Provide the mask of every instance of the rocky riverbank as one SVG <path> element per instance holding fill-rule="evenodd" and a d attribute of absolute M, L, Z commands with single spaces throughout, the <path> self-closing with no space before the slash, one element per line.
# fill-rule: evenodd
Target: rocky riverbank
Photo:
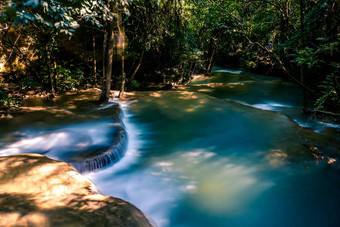
<path fill-rule="evenodd" d="M 154 226 L 154 224 L 137 208 L 127 202 L 117 198 L 102 195 L 97 192 L 95 187 L 89 180 L 72 169 L 72 167 L 66 163 L 50 159 L 46 156 L 35 154 L 23 154 L 4 157 L 0 157 L 0 226 Z"/>

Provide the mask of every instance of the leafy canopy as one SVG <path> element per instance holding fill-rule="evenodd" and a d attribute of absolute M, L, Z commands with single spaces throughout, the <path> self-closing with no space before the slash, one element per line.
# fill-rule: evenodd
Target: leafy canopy
<path fill-rule="evenodd" d="M 103 22 L 107 20 L 112 20 L 113 15 L 103 0 L 66 0 L 62 1 L 52 0 L 13 0 L 9 2 L 7 7 L 1 15 L 9 21 L 13 21 L 15 25 L 22 24 L 26 25 L 31 24 L 39 26 L 43 25 L 46 28 L 54 29 L 71 36 L 79 26 L 78 22 L 82 21 L 89 22 L 100 28 L 103 27 Z"/>

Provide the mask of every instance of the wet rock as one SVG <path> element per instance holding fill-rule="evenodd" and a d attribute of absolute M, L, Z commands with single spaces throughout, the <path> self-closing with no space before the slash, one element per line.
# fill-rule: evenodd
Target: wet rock
<path fill-rule="evenodd" d="M 31 154 L 24 154 L 4 157 L 0 157 L 0 226 L 125 226 L 154 226 L 153 222 L 148 219 L 140 210 L 127 202 L 120 199 L 102 195 L 96 193 L 96 188 L 89 180 L 72 169 L 68 164 L 50 159 L 43 155 Z"/>
<path fill-rule="evenodd" d="M 27 91 L 26 94 L 29 95 L 35 95 L 36 93 L 36 91 L 30 90 L 32 91 Z"/>

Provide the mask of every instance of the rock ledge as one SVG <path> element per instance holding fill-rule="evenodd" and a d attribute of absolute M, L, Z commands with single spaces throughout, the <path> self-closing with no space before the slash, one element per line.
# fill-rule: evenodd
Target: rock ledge
<path fill-rule="evenodd" d="M 0 226 L 122 226 L 126 227 L 133 226 L 155 226 L 155 224 L 143 214 L 140 210 L 129 203 L 120 199 L 102 195 L 97 193 L 94 185 L 86 178 L 75 171 L 71 166 L 66 163 L 50 159 L 46 156 L 35 154 L 23 154 L 4 157 L 0 157 Z"/>

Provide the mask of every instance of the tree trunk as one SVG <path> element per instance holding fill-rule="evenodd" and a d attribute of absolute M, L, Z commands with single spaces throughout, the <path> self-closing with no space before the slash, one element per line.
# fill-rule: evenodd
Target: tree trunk
<path fill-rule="evenodd" d="M 125 61 L 125 46 L 126 42 L 125 37 L 124 27 L 122 27 L 123 20 L 122 19 L 122 11 L 117 2 L 117 5 L 116 5 L 118 13 L 116 23 L 117 21 L 117 26 L 119 34 L 118 37 L 117 44 L 116 49 L 117 47 L 117 52 L 119 52 L 121 56 L 121 86 L 120 91 L 118 95 L 118 98 L 120 98 L 124 95 L 126 78 L 125 69 L 125 65 L 124 67 Z"/>
<path fill-rule="evenodd" d="M 215 52 L 216 51 L 214 45 L 214 41 L 213 37 L 211 37 L 209 43 L 209 48 L 208 55 L 209 59 L 206 71 L 206 73 L 210 73 L 211 71 L 212 66 L 214 58 Z"/>
<path fill-rule="evenodd" d="M 55 59 L 54 59 L 53 63 L 53 67 L 54 81 L 54 86 L 56 92 L 58 88 L 57 83 L 58 76 L 57 71 L 57 63 Z"/>
<path fill-rule="evenodd" d="M 7 63 L 9 61 L 14 51 L 16 45 L 20 38 L 22 34 L 22 32 L 20 32 L 14 43 L 10 53 L 7 59 Z"/>
<path fill-rule="evenodd" d="M 106 54 L 107 42 L 107 38 L 108 32 L 106 31 L 104 32 L 103 41 L 103 54 L 102 59 L 103 57 L 102 64 L 103 72 L 102 85 L 104 84 L 106 79 L 105 80 L 106 76 L 105 78 L 106 72 Z"/>
<path fill-rule="evenodd" d="M 196 66 L 196 61 L 195 60 L 193 61 L 192 62 L 190 66 L 189 79 L 188 77 L 189 81 L 190 81 L 193 74 L 195 70 Z"/>
<path fill-rule="evenodd" d="M 145 53 L 145 47 L 144 47 L 142 52 L 139 58 L 139 60 L 137 65 L 135 69 L 132 73 L 129 78 L 129 79 L 131 83 L 134 79 L 134 78 L 140 67 Z"/>
<path fill-rule="evenodd" d="M 210 57 L 209 63 L 207 69 L 207 73 L 211 73 L 211 69 L 212 69 L 213 62 L 216 52 L 215 48 L 214 48 L 212 53 Z"/>
<path fill-rule="evenodd" d="M 308 105 L 307 92 L 306 88 L 303 87 L 302 89 L 303 91 L 303 112 L 305 113 L 309 113 L 310 111 Z M 305 67 L 306 66 L 302 65 L 300 67 L 301 73 L 300 71 L 301 75 L 301 80 L 302 84 L 305 84 Z"/>
<path fill-rule="evenodd" d="M 304 48 L 305 44 L 304 18 L 304 0 L 300 0 L 300 20 L 301 25 L 300 29 L 301 35 L 301 48 Z M 305 87 L 303 87 L 303 112 L 305 113 L 309 113 L 310 111 L 308 106 L 307 91 Z M 305 84 L 305 65 L 302 64 L 300 67 L 300 79 L 302 84 Z"/>
<path fill-rule="evenodd" d="M 93 65 L 94 69 L 93 67 L 94 78 L 95 86 L 97 86 L 97 68 L 96 53 L 96 40 L 94 34 L 93 37 Z"/>
<path fill-rule="evenodd" d="M 48 50 L 48 46 L 47 44 L 45 48 L 47 59 L 47 69 L 49 77 L 50 90 L 53 95 L 55 92 L 54 84 L 53 82 L 53 78 L 51 70 L 51 60 L 50 55 Z"/>
<path fill-rule="evenodd" d="M 113 26 L 114 26 L 112 21 L 109 21 L 106 27 L 106 31 L 104 37 L 104 49 L 103 70 L 103 78 L 102 91 L 101 96 L 99 101 L 103 103 L 108 101 L 110 96 L 111 84 L 111 80 L 113 61 L 113 53 L 114 37 Z"/>
<path fill-rule="evenodd" d="M 121 88 L 119 93 L 118 98 L 122 98 L 120 97 L 124 96 L 125 86 L 126 79 L 126 75 L 124 69 L 125 71 L 124 66 L 124 56 L 122 56 L 122 77 Z"/>

